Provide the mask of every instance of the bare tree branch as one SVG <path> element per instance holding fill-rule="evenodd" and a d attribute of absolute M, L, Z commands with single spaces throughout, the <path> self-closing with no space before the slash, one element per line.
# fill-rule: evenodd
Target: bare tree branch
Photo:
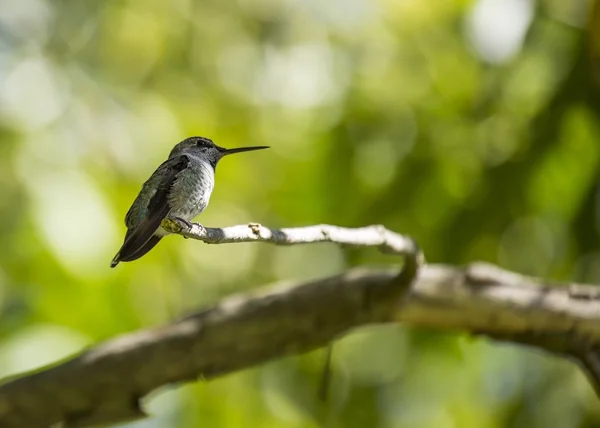
<path fill-rule="evenodd" d="M 407 256 L 418 255 L 419 251 L 415 243 L 411 238 L 397 234 L 380 225 L 376 225 L 359 228 L 347 228 L 329 225 L 318 225 L 293 228 L 271 229 L 257 223 L 253 223 L 223 228 L 206 228 L 196 223 L 186 223 L 171 219 L 165 219 L 162 223 L 163 228 L 173 233 L 177 233 L 187 238 L 191 238 L 211 244 L 235 243 L 260 241 L 281 245 L 313 244 L 323 242 L 330 242 L 344 245 L 378 247 L 382 252 Z"/>
<path fill-rule="evenodd" d="M 165 230 L 210 244 L 240 243 L 247 242 L 262 242 L 285 246 L 329 242 L 345 246 L 363 247 L 376 247 L 383 253 L 401 255 L 404 259 L 404 265 L 396 280 L 398 287 L 392 288 L 394 294 L 390 298 L 399 298 L 404 294 L 416 275 L 419 267 L 425 262 L 424 256 L 421 250 L 413 239 L 407 236 L 400 235 L 387 229 L 382 225 L 374 225 L 358 228 L 348 228 L 324 224 L 303 227 L 274 229 L 268 228 L 257 223 L 252 223 L 222 228 L 207 228 L 197 223 L 193 223 L 167 218 L 162 221 L 161 225 Z"/>
<path fill-rule="evenodd" d="M 216 377 L 287 355 L 305 352 L 325 345 L 351 329 L 372 323 L 401 322 L 411 325 L 481 334 L 497 339 L 530 345 L 562 355 L 574 356 L 584 365 L 594 385 L 600 385 L 600 361 L 595 350 L 600 342 L 600 294 L 597 287 L 575 284 L 559 286 L 505 271 L 490 265 L 477 264 L 464 268 L 438 265 L 423 267 L 407 293 L 407 287 L 413 278 L 407 271 L 417 272 L 419 252 L 413 242 L 401 236 L 396 247 L 396 235 L 376 227 L 355 231 L 327 226 L 310 227 L 305 235 L 300 228 L 274 231 L 256 226 L 239 226 L 223 229 L 204 229 L 194 226 L 179 231 L 184 235 L 212 242 L 235 242 L 257 240 L 289 244 L 291 239 L 306 243 L 313 238 L 353 244 L 374 245 L 405 255 L 407 261 L 399 278 L 397 270 L 377 270 L 353 269 L 341 275 L 308 283 L 276 287 L 260 292 L 229 297 L 213 307 L 163 327 L 136 332 L 113 339 L 57 366 L 10 381 L 0 386 L 0 427 L 44 427 L 62 421 L 68 428 L 112 423 L 145 416 L 138 401 L 149 392 L 166 384 Z M 356 239 L 346 240 L 348 230 Z"/>

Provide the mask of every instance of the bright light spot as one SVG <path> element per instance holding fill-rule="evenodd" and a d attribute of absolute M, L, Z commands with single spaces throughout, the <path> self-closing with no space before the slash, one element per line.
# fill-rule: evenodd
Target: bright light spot
<path fill-rule="evenodd" d="M 67 102 L 70 97 L 70 90 L 66 83 L 47 61 L 43 58 L 29 58 L 17 64 L 15 68 L 9 72 L 7 77 L 0 89 L 0 116 L 5 115 L 15 121 L 21 126 L 26 129 L 38 128 L 48 124 L 59 117 L 66 109 Z"/>
<path fill-rule="evenodd" d="M 60 326 L 40 324 L 21 329 L 16 333 L 4 340 L 0 349 L 0 377 L 12 375 L 39 368 L 57 361 L 79 351 L 90 343 L 90 339 L 76 331 Z"/>
<path fill-rule="evenodd" d="M 154 96 L 142 96 L 133 107 L 129 123 L 130 134 L 135 136 L 134 145 L 138 145 L 134 149 L 137 155 L 135 164 L 130 166 L 142 174 L 147 174 L 157 167 L 156 160 L 166 159 L 174 144 L 183 135 L 179 125 L 178 120 L 169 106 L 162 98 Z M 157 153 L 156 157 L 150 156 L 152 152 Z"/>
<path fill-rule="evenodd" d="M 296 46 L 286 51 L 267 49 L 264 69 L 256 85 L 256 101 L 263 103 L 276 103 L 293 108 L 307 108 L 314 107 L 335 101 L 342 95 L 348 83 L 347 76 L 342 72 L 342 68 L 335 66 L 334 51 L 327 45 L 312 45 Z"/>
<path fill-rule="evenodd" d="M 533 0 L 479 0 L 472 10 L 467 19 L 467 34 L 477 53 L 484 60 L 491 63 L 502 63 L 508 61 L 520 50 L 528 28 L 533 18 L 534 10 Z"/>
<path fill-rule="evenodd" d="M 237 96 L 243 97 L 247 99 L 251 98 L 254 76 L 257 70 L 260 66 L 260 52 L 257 46 L 250 43 L 237 43 L 225 47 L 222 51 L 218 60 L 219 76 L 224 87 L 229 91 Z"/>
<path fill-rule="evenodd" d="M 40 43 L 46 40 L 50 24 L 51 12 L 52 10 L 46 2 L 41 0 L 2 0 L 2 13 L 0 13 L 0 27 L 9 32 L 11 36 L 23 39 L 30 43 Z"/>
<path fill-rule="evenodd" d="M 306 8 L 316 22 L 321 22 L 342 28 L 354 26 L 366 22 L 375 16 L 376 8 L 378 7 L 377 2 L 373 2 L 366 0 L 330 0 L 326 1 L 314 0 L 294 0 L 298 7 Z"/>
<path fill-rule="evenodd" d="M 68 270 L 85 275 L 92 271 L 96 273 L 102 271 L 108 272 L 107 263 L 117 249 L 115 245 L 119 240 L 115 228 L 113 216 L 101 192 L 84 174 L 74 171 L 58 173 L 38 173 L 24 178 L 34 199 L 34 219 L 42 235 L 57 257 Z"/>

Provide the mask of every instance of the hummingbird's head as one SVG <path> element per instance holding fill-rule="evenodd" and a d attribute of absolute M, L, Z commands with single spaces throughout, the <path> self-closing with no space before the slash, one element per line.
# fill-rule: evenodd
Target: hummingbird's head
<path fill-rule="evenodd" d="M 269 146 L 256 146 L 227 149 L 216 145 L 211 139 L 203 137 L 190 137 L 180 142 L 174 147 L 169 156 L 170 158 L 176 156 L 184 154 L 189 154 L 206 159 L 215 169 L 219 160 L 226 155 L 243 152 L 269 148 Z"/>

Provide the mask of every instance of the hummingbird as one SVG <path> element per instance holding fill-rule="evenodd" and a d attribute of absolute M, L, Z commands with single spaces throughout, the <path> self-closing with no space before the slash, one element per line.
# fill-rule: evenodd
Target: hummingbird
<path fill-rule="evenodd" d="M 126 232 L 124 242 L 110 264 L 113 269 L 120 262 L 134 261 L 147 253 L 165 236 L 169 233 L 161 227 L 162 220 L 166 218 L 177 219 L 187 224 L 207 207 L 215 182 L 215 170 L 218 163 L 223 157 L 232 154 L 269 148 L 269 146 L 257 146 L 228 149 L 216 145 L 211 139 L 197 136 L 188 138 L 175 145 L 166 161 L 161 164 L 144 184 L 125 217 Z"/>

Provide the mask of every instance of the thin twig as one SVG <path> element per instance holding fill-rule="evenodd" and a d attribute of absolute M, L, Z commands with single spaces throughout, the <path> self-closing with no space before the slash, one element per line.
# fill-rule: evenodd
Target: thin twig
<path fill-rule="evenodd" d="M 407 256 L 422 256 L 415 243 L 410 237 L 400 235 L 387 229 L 381 225 L 375 225 L 358 228 L 347 228 L 324 224 L 304 227 L 273 229 L 254 223 L 223 228 L 208 228 L 193 222 L 191 228 L 182 222 L 172 219 L 165 219 L 162 223 L 163 228 L 172 233 L 176 233 L 188 238 L 200 240 L 206 243 L 213 244 L 252 242 L 265 242 L 282 245 L 312 244 L 322 242 L 329 242 L 351 246 L 357 246 L 378 247 L 382 252 Z"/>
<path fill-rule="evenodd" d="M 318 392 L 317 396 L 321 402 L 326 403 L 327 401 L 331 379 L 332 371 L 331 365 L 332 361 L 333 343 L 329 343 L 326 349 L 325 361 L 323 367 L 321 376 L 319 384 Z"/>

